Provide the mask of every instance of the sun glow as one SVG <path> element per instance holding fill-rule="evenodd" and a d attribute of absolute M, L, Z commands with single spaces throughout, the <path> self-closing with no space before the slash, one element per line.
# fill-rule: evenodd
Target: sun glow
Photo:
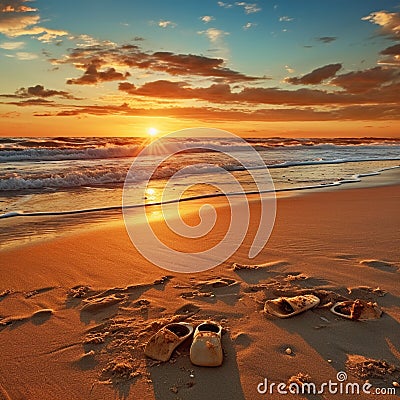
<path fill-rule="evenodd" d="M 158 129 L 157 129 L 153 127 L 149 127 L 147 131 L 148 135 L 152 136 L 156 136 L 159 132 Z"/>

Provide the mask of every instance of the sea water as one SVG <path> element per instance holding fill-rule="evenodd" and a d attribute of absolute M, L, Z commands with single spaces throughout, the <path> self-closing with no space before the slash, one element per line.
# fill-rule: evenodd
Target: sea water
<path fill-rule="evenodd" d="M 245 192 L 258 192 L 257 180 L 262 180 L 267 174 L 271 176 L 275 190 L 283 192 L 292 190 L 339 185 L 360 180 L 362 176 L 376 174 L 385 169 L 398 167 L 400 163 L 400 139 L 388 138 L 344 138 L 322 139 L 310 138 L 298 139 L 284 138 L 224 139 L 203 137 L 193 138 L 163 138 L 157 141 L 156 154 L 165 158 L 160 165 L 154 166 L 154 157 L 140 155 L 140 151 L 150 142 L 144 138 L 86 138 L 59 137 L 55 138 L 0 138 L 0 246 L 4 248 L 16 243 L 56 233 L 62 216 L 63 227 L 74 226 L 92 219 L 106 220 L 114 215 L 120 216 L 122 193 L 127 174 L 132 163 L 136 159 L 135 168 L 129 175 L 129 187 L 133 190 L 152 174 L 145 193 L 141 192 L 131 198 L 132 205 L 145 204 L 156 204 L 162 202 L 234 193 L 234 186 L 222 171 L 227 171 L 239 183 Z M 238 159 L 248 159 L 251 170 L 251 154 L 254 148 L 266 165 L 262 168 L 256 162 L 250 176 Z M 166 195 L 163 189 L 173 176 L 173 184 Z M 184 168 L 184 174 L 175 175 Z"/>

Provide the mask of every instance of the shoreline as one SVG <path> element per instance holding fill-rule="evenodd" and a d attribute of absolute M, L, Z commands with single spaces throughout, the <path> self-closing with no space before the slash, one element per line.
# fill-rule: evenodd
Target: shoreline
<path fill-rule="evenodd" d="M 369 173 L 355 175 L 350 179 L 345 179 L 330 183 L 312 186 L 297 187 L 281 189 L 275 189 L 270 191 L 252 192 L 243 192 L 245 196 L 273 193 L 283 194 L 293 192 L 300 192 L 314 190 L 328 190 L 332 188 L 363 183 L 360 187 L 372 187 L 376 186 L 397 184 L 400 178 L 400 173 L 391 180 L 384 176 L 380 183 L 371 181 L 365 184 L 364 179 L 388 174 L 394 170 L 396 171 L 400 165 L 385 168 Z M 17 217 L 30 217 L 71 215 L 82 214 L 86 214 L 105 211 L 112 211 L 124 208 L 123 206 L 107 206 L 105 207 L 62 211 L 20 212 L 12 211 L 0 215 L 0 220 Z M 192 197 L 169 200 L 162 202 L 155 202 L 125 206 L 125 208 L 133 208 L 159 206 L 166 204 L 180 203 L 205 199 L 212 199 L 225 196 L 234 197 L 241 194 L 232 192 L 227 194 L 223 193 L 206 194 Z"/>
<path fill-rule="evenodd" d="M 44 241 L 51 241 L 60 236 L 73 235 L 86 230 L 96 230 L 97 226 L 104 228 L 109 224 L 123 223 L 122 206 L 113 206 L 99 209 L 87 210 L 77 210 L 72 212 L 26 213 L 0 218 L 0 222 L 5 229 L 14 230 L 13 239 L 4 241 L 0 252 L 35 244 Z M 295 188 L 275 191 L 276 198 L 304 196 L 313 193 L 320 193 L 339 190 L 356 189 L 385 186 L 396 186 L 400 181 L 400 167 L 391 167 L 374 174 L 362 175 L 359 181 L 346 181 L 342 183 L 305 188 Z M 191 208 L 196 214 L 204 199 L 213 206 L 220 206 L 225 203 L 223 194 L 199 196 L 200 197 L 166 202 L 162 205 L 188 204 L 186 209 Z M 145 204 L 146 209 L 159 210 L 162 204 Z M 253 198 L 258 198 L 260 194 L 254 192 L 245 194 L 249 201 Z M 63 226 L 62 233 L 55 227 L 59 224 Z M 267 196 L 271 193 L 261 193 L 261 196 Z M 228 196 L 234 199 L 237 195 L 232 194 Z M 26 232 L 32 232 L 31 236 L 26 236 Z M 131 208 L 139 208 L 144 206 L 138 205 Z M 15 232 L 19 225 L 21 227 Z"/>

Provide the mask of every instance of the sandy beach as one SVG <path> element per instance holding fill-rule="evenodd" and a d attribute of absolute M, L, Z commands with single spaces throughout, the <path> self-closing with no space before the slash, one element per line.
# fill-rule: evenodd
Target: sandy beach
<path fill-rule="evenodd" d="M 66 235 L 46 241 L 2 251 L 0 257 L 0 399 L 84 399 L 201 400 L 208 399 L 251 400 L 267 398 L 320 399 L 355 398 L 350 395 L 325 392 L 317 395 L 261 394 L 257 389 L 262 382 L 287 383 L 292 376 L 320 385 L 331 380 L 336 382 L 338 371 L 346 372 L 348 382 L 364 384 L 367 379 L 373 388 L 393 388 L 393 382 L 400 382 L 400 290 L 399 285 L 400 185 L 365 187 L 355 185 L 340 189 L 306 192 L 290 197 L 278 197 L 276 222 L 270 240 L 256 259 L 249 260 L 246 256 L 259 219 L 260 200 L 250 198 L 251 222 L 248 235 L 238 251 L 219 267 L 202 273 L 190 274 L 170 273 L 150 264 L 133 247 L 122 220 L 107 227 Z M 188 321 L 196 325 L 208 318 L 223 325 L 224 362 L 220 368 L 193 367 L 189 359 L 190 340 L 184 343 L 165 364 L 145 358 L 143 348 L 149 337 L 169 321 Z M 267 316 L 263 311 L 265 301 L 281 296 L 291 296 L 306 293 L 315 294 L 322 300 L 318 307 L 292 318 L 280 319 Z M 384 312 L 380 319 L 364 322 L 347 320 L 330 313 L 329 306 L 342 299 L 359 299 L 377 302 Z M 221 204 L 217 209 L 218 221 L 214 234 L 217 241 L 230 211 Z M 186 218 L 191 225 L 196 223 L 199 215 L 190 213 L 200 205 L 196 201 L 183 204 L 189 211 Z M 377 398 L 372 394 L 360 393 L 357 399 Z M 386 399 L 397 399 L 400 391 L 396 394 L 381 395 Z"/>

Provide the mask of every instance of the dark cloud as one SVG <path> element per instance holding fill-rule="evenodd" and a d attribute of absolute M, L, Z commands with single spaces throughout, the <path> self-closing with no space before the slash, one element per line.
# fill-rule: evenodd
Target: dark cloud
<path fill-rule="evenodd" d="M 327 36 L 323 36 L 325 37 L 319 37 L 315 39 L 317 40 L 324 43 L 330 43 L 338 39 L 336 38 L 338 37 Z"/>
<path fill-rule="evenodd" d="M 43 85 L 38 85 L 25 88 L 23 87 L 19 89 L 13 94 L 1 94 L 0 97 L 13 98 L 28 98 L 33 97 L 46 98 L 56 96 L 61 97 L 67 99 L 73 99 L 78 100 L 68 92 L 50 89 L 45 89 Z"/>
<path fill-rule="evenodd" d="M 126 80 L 130 76 L 129 72 L 122 73 L 115 70 L 115 68 L 108 68 L 103 71 L 98 71 L 96 64 L 90 64 L 87 68 L 84 74 L 80 77 L 67 80 L 66 84 L 87 85 L 94 85 L 101 82 L 116 81 Z"/>
<path fill-rule="evenodd" d="M 227 109 L 208 107 L 171 107 L 160 109 L 148 109 L 132 108 L 125 103 L 119 106 L 93 106 L 79 107 L 68 109 L 53 113 L 36 113 L 35 116 L 72 116 L 89 115 L 104 116 L 111 115 L 132 116 L 165 117 L 187 119 L 194 119 L 206 122 L 215 121 L 268 121 L 272 122 L 277 121 L 319 121 L 342 120 L 400 120 L 400 105 L 358 106 L 353 106 L 336 109 L 318 111 L 314 107 L 298 108 L 284 108 L 249 110 L 242 110 L 233 108 Z"/>
<path fill-rule="evenodd" d="M 373 89 L 382 91 L 380 95 L 383 100 L 385 93 L 393 92 L 393 87 L 397 87 L 397 85 L 400 81 L 400 70 L 396 68 L 390 68 L 378 66 L 378 67 L 360 71 L 355 71 L 340 75 L 333 79 L 331 83 L 344 89 L 348 92 L 357 94 L 370 92 Z"/>
<path fill-rule="evenodd" d="M 379 59 L 379 64 L 384 65 L 391 65 L 396 66 L 400 65 L 400 44 L 396 44 L 387 48 L 380 52 L 381 55 L 388 56 L 384 58 L 380 60 Z"/>
<path fill-rule="evenodd" d="M 299 85 L 299 84 L 306 85 L 312 85 L 319 84 L 328 79 L 333 77 L 343 66 L 339 63 L 335 64 L 331 64 L 318 68 L 307 74 L 299 78 L 299 77 L 286 78 L 285 81 L 292 84 Z"/>
<path fill-rule="evenodd" d="M 396 44 L 396 45 L 391 46 L 387 48 L 380 52 L 380 54 L 385 55 L 399 55 L 400 53 L 400 44 Z"/>
<path fill-rule="evenodd" d="M 38 10 L 34 8 L 33 8 L 28 5 L 29 0 L 0 0 L 0 12 L 3 13 L 11 13 L 13 12 L 18 13 L 33 12 Z"/>
<path fill-rule="evenodd" d="M 364 92 L 357 91 L 357 77 L 344 75 L 339 78 L 335 84 L 343 87 L 345 91 L 328 92 L 324 90 L 319 90 L 304 88 L 296 90 L 285 90 L 277 88 L 262 88 L 246 87 L 239 91 L 232 91 L 229 84 L 214 84 L 208 87 L 196 88 L 191 87 L 185 82 L 174 82 L 163 80 L 149 82 L 139 87 L 129 82 L 119 83 L 119 90 L 133 96 L 141 96 L 159 99 L 179 100 L 184 99 L 194 99 L 206 101 L 212 103 L 224 103 L 240 105 L 246 104 L 259 105 L 264 104 L 294 106 L 342 106 L 353 105 L 389 103 L 396 101 L 399 86 L 394 79 L 388 80 L 389 74 L 384 81 L 381 76 L 381 84 L 367 85 L 368 89 Z M 364 71 L 367 76 L 368 71 Z"/>
<path fill-rule="evenodd" d="M 36 106 L 40 105 L 47 106 L 55 105 L 55 103 L 54 101 L 38 98 L 34 98 L 36 99 L 31 99 L 15 102 L 10 102 L 5 104 L 7 104 L 19 106 L 23 107 L 26 106 Z"/>
<path fill-rule="evenodd" d="M 62 59 L 56 59 L 50 60 L 55 64 L 71 64 L 80 69 L 86 69 L 93 66 L 97 69 L 103 67 L 115 67 L 120 66 L 156 72 L 163 72 L 173 76 L 199 76 L 213 78 L 221 78 L 228 82 L 233 82 L 256 81 L 264 78 L 248 76 L 239 72 L 226 68 L 224 59 L 188 54 L 177 54 L 170 52 L 161 51 L 157 52 L 143 52 L 139 46 L 130 44 L 119 46 L 109 44 L 107 45 L 98 45 L 82 48 L 71 49 L 69 55 Z M 81 83 L 78 79 L 73 83 Z M 85 84 L 87 80 L 83 79 L 82 83 Z M 97 82 L 93 80 L 92 84 Z"/>
<path fill-rule="evenodd" d="M 64 91 L 60 91 L 48 89 L 45 89 L 44 86 L 40 85 L 35 85 L 37 86 L 28 87 L 27 89 L 23 88 L 19 89 L 16 93 L 21 94 L 27 97 L 43 97 L 45 98 L 55 96 L 60 96 L 66 98 L 71 98 L 71 96 L 68 92 Z"/>
<path fill-rule="evenodd" d="M 157 81 L 149 82 L 138 88 L 129 82 L 119 84 L 119 90 L 123 91 L 129 94 L 134 95 L 160 98 L 177 99 L 199 99 L 211 102 L 221 102 L 234 101 L 237 99 L 231 91 L 229 84 L 214 84 L 206 88 L 190 88 L 186 82 L 173 82 L 165 80 L 159 80 Z"/>

